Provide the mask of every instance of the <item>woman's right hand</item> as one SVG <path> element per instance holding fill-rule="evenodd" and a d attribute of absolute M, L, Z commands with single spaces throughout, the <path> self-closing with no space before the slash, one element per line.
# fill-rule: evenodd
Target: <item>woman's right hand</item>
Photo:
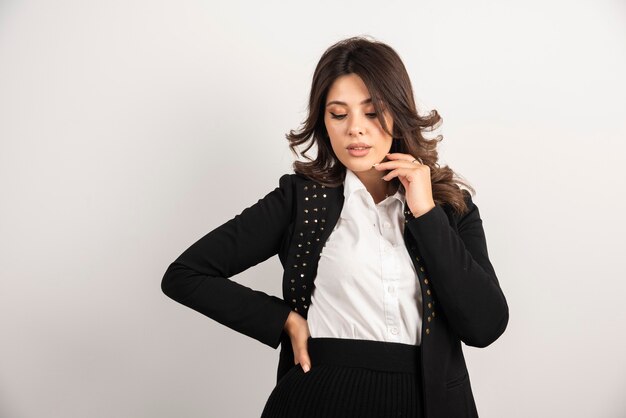
<path fill-rule="evenodd" d="M 295 311 L 292 310 L 289 314 L 284 326 L 284 328 L 290 338 L 294 354 L 294 364 L 300 364 L 305 373 L 309 371 L 311 367 L 311 363 L 308 351 L 308 338 L 310 337 L 310 333 L 307 320 Z"/>

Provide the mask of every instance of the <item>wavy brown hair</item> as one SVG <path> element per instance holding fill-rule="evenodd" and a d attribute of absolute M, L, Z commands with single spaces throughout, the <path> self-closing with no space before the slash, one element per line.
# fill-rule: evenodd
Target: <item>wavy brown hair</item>
<path fill-rule="evenodd" d="M 294 161 L 293 166 L 295 172 L 329 187 L 336 187 L 344 182 L 346 168 L 338 159 L 332 149 L 324 121 L 325 104 L 328 92 L 335 79 L 343 75 L 354 73 L 361 77 L 367 87 L 383 130 L 393 138 L 391 152 L 407 153 L 419 159 L 430 168 L 434 203 L 448 204 L 459 213 L 463 213 L 468 209 L 460 185 L 466 186 L 475 195 L 473 187 L 457 175 L 450 167 L 438 165 L 437 144 L 443 140 L 442 134 L 427 140 L 422 133 L 432 131 L 441 125 L 442 119 L 435 109 L 425 116 L 418 114 L 409 77 L 404 65 L 399 56 L 391 47 L 379 41 L 359 36 L 342 40 L 329 47 L 323 54 L 318 63 L 313 76 L 308 108 L 308 114 L 299 131 L 291 130 L 286 136 L 291 150 L 295 155 L 304 157 L 307 161 Z M 393 132 L 390 133 L 383 116 L 383 109 L 388 111 L 393 119 Z M 317 154 L 314 160 L 306 154 L 315 144 L 317 149 Z M 403 187 L 398 178 L 394 177 L 397 187 Z M 300 153 L 296 148 L 302 144 L 306 146 Z"/>

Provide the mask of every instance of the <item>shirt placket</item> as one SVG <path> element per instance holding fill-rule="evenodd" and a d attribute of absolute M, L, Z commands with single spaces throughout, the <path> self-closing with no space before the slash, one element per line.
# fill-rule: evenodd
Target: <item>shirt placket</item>
<path fill-rule="evenodd" d="M 376 213 L 378 218 L 377 226 L 378 224 L 381 267 L 381 279 L 383 290 L 383 302 L 385 319 L 385 323 L 387 327 L 385 335 L 387 341 L 396 342 L 400 342 L 400 311 L 397 291 L 399 276 L 399 261 L 395 249 L 395 235 L 393 231 L 393 225 L 391 217 L 389 213 L 390 205 L 384 205 L 381 207 L 377 207 Z"/>

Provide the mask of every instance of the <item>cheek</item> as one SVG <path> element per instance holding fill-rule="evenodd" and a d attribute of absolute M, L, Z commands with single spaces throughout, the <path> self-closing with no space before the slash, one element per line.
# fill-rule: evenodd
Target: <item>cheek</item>
<path fill-rule="evenodd" d="M 334 124 L 328 124 L 330 125 L 326 125 L 326 130 L 329 136 L 329 141 L 334 150 L 335 149 L 336 149 L 335 145 L 339 145 L 338 144 L 336 140 L 333 144 L 333 139 L 335 138 L 339 138 L 341 137 L 341 133 L 339 131 L 338 127 L 334 126 L 332 125 Z"/>
<path fill-rule="evenodd" d="M 325 122 L 326 128 L 329 133 L 336 131 L 337 128 L 336 128 L 332 122 L 331 124 L 329 120 L 325 120 Z"/>
<path fill-rule="evenodd" d="M 330 143 L 331 147 L 336 155 L 340 153 L 340 150 L 338 149 L 338 145 L 337 143 L 332 141 L 332 139 L 331 138 Z"/>

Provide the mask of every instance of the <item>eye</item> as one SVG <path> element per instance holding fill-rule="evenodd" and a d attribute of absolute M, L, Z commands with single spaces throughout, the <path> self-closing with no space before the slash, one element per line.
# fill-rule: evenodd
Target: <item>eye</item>
<path fill-rule="evenodd" d="M 346 114 L 338 115 L 331 112 L 330 113 L 332 118 L 341 120 L 341 119 L 345 118 Z M 372 119 L 373 119 L 377 117 L 377 113 L 373 112 L 375 113 L 366 113 L 366 117 L 367 116 Z"/>

